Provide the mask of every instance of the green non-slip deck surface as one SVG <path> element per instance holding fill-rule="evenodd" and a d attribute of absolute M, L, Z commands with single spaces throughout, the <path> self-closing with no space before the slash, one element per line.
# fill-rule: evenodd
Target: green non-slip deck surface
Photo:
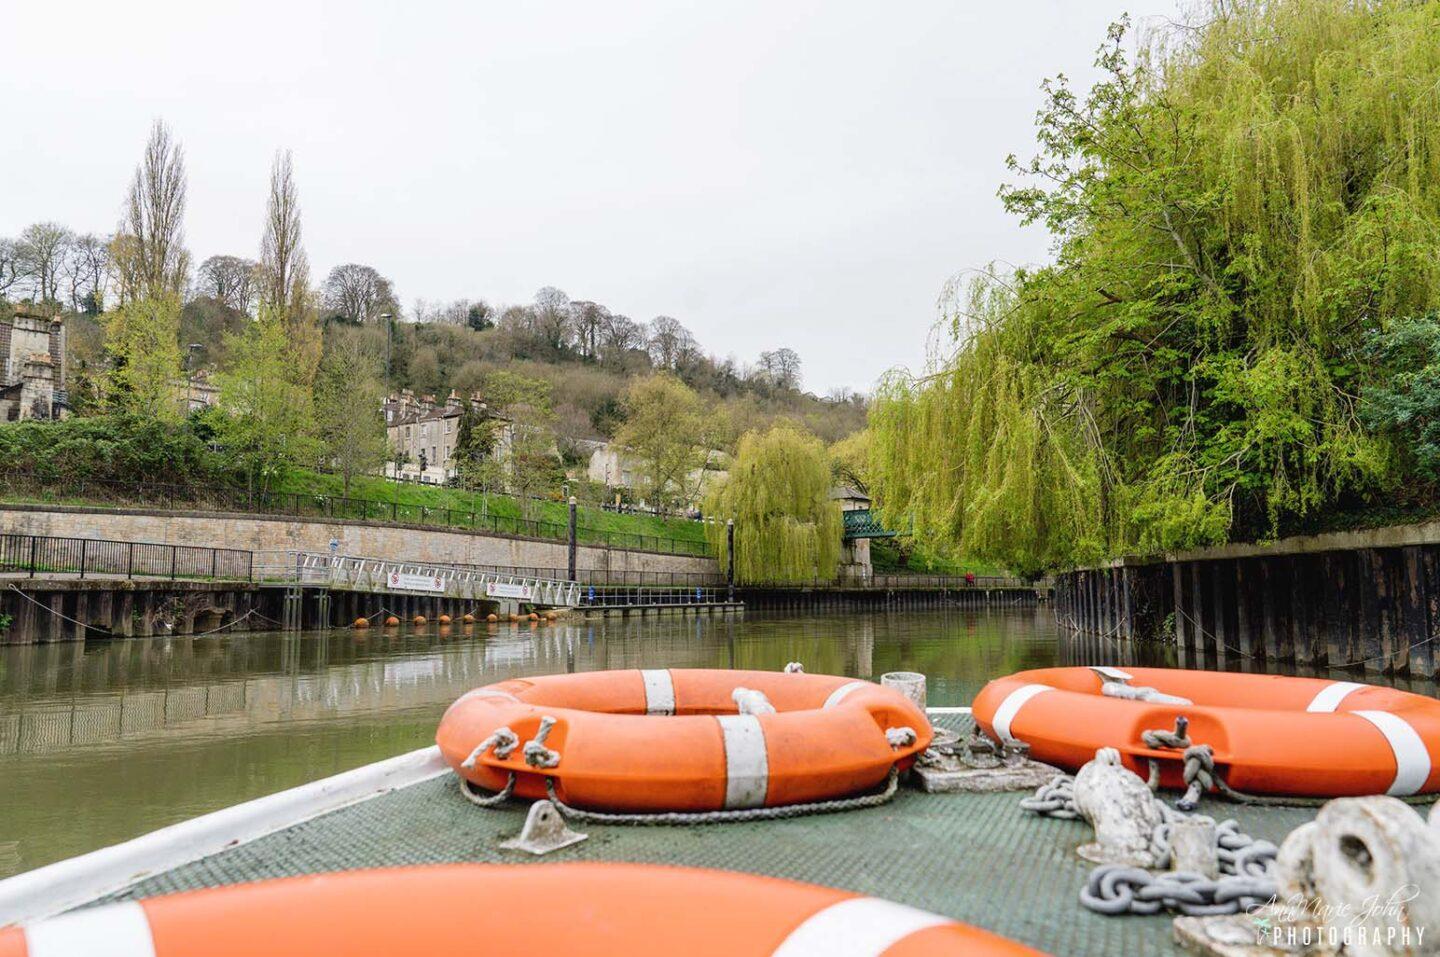
<path fill-rule="evenodd" d="M 1084 822 L 1049 820 L 1019 810 L 1020 795 L 930 795 L 904 788 L 891 804 L 875 809 L 771 822 L 683 827 L 580 826 L 590 839 L 542 858 L 498 850 L 497 843 L 518 833 L 527 808 L 522 803 L 491 811 L 474 807 L 459 794 L 453 776 L 447 776 L 393 792 L 141 881 L 116 898 L 129 899 L 194 888 L 332 870 L 464 861 L 531 864 L 580 860 L 646 862 L 728 869 L 812 882 L 887 898 L 975 924 L 1057 955 L 1142 955 L 1179 953 L 1171 941 L 1169 917 L 1104 918 L 1082 910 L 1076 898 L 1090 865 L 1076 857 L 1073 848 L 1092 839 Z M 1306 809 L 1250 809 L 1212 803 L 1202 810 L 1219 817 L 1235 816 L 1249 833 L 1276 841 L 1314 814 Z M 937 722 L 960 728 L 966 720 L 947 717 Z"/>

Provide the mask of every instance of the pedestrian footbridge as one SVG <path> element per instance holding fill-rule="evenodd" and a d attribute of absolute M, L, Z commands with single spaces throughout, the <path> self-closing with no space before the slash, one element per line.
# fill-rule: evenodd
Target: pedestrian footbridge
<path fill-rule="evenodd" d="M 442 597 L 476 600 L 521 601 L 549 607 L 572 607 L 580 603 L 581 589 L 576 581 L 526 575 L 517 570 L 499 567 L 403 561 L 302 551 L 257 554 L 258 577 L 265 583 L 282 583 L 342 590 Z"/>

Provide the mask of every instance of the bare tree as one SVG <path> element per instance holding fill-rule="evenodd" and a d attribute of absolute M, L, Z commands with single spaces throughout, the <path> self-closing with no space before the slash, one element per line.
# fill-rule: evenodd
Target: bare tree
<path fill-rule="evenodd" d="M 667 316 L 657 316 L 649 325 L 648 348 L 652 359 L 658 367 L 673 370 L 679 368 L 684 361 L 694 354 L 697 348 L 697 343 L 692 333 L 676 320 Z"/>
<path fill-rule="evenodd" d="M 203 296 L 213 299 L 235 311 L 249 314 L 254 307 L 258 294 L 260 268 L 258 261 L 231 255 L 216 255 L 208 258 L 199 267 L 194 291 L 197 296 Z"/>
<path fill-rule="evenodd" d="M 590 359 L 598 358 L 603 332 L 611 311 L 606 307 L 591 301 L 577 301 L 569 304 L 574 332 L 581 354 Z"/>
<path fill-rule="evenodd" d="M 69 291 L 70 306 L 73 310 L 98 314 L 103 311 L 106 291 L 109 285 L 111 265 L 110 256 L 110 240 L 88 233 L 74 237 L 67 249 L 63 268 Z"/>
<path fill-rule="evenodd" d="M 136 170 L 127 199 L 126 215 L 112 247 L 122 301 L 179 295 L 185 287 L 189 268 L 189 255 L 183 244 L 183 218 L 186 202 L 186 178 L 182 148 L 172 140 L 168 127 L 162 121 L 156 120 L 142 160 Z"/>
<path fill-rule="evenodd" d="M 356 324 L 374 321 L 381 313 L 397 311 L 392 283 L 370 266 L 352 263 L 334 267 L 327 277 L 322 292 L 323 302 L 328 315 L 341 317 Z"/>
<path fill-rule="evenodd" d="M 535 305 L 531 313 L 534 333 L 548 348 L 557 353 L 562 352 L 570 342 L 571 328 L 571 311 L 569 298 L 561 289 L 546 286 L 536 292 Z"/>
<path fill-rule="evenodd" d="M 799 389 L 801 360 L 794 350 L 786 348 L 762 352 L 758 362 L 760 369 L 771 384 L 778 388 L 794 390 Z"/>
<path fill-rule="evenodd" d="M 303 311 L 308 293 L 309 271 L 308 259 L 303 247 L 298 192 L 294 179 L 292 155 L 288 150 L 277 154 L 272 168 L 265 226 L 261 250 L 261 302 L 289 321 L 292 313 Z"/>
<path fill-rule="evenodd" d="M 307 383 L 313 380 L 321 355 L 321 335 L 311 307 L 308 259 L 303 247 L 298 192 L 294 178 L 292 157 L 289 151 L 278 152 L 272 167 L 264 233 L 261 246 L 259 299 L 262 307 L 281 321 L 287 335 L 299 380 Z"/>
<path fill-rule="evenodd" d="M 67 228 L 51 221 L 30 225 L 20 235 L 17 249 L 21 272 L 25 276 L 32 298 L 38 302 L 49 302 L 58 301 L 63 264 L 70 244 L 73 240 L 73 233 Z"/>
<path fill-rule="evenodd" d="M 18 242 L 14 239 L 0 238 L 0 299 L 8 298 L 11 288 L 17 288 L 22 278 L 20 264 Z"/>
<path fill-rule="evenodd" d="M 608 361 L 618 361 L 633 350 L 646 350 L 647 342 L 646 334 L 642 325 L 624 315 L 612 313 L 606 316 L 602 331 L 601 355 Z"/>

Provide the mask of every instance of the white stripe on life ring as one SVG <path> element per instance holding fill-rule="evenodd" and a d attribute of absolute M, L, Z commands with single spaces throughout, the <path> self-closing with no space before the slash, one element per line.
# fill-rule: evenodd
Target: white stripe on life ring
<path fill-rule="evenodd" d="M 675 696 L 672 678 L 669 670 L 641 670 L 646 699 L 646 714 L 651 715 L 673 715 L 675 711 Z"/>
<path fill-rule="evenodd" d="M 72 912 L 25 927 L 26 946 L 29 957 L 74 957 L 78 955 L 104 955 L 108 957 L 155 957 L 154 943 L 147 917 L 139 902 L 129 902 Z"/>
<path fill-rule="evenodd" d="M 463 695 L 461 700 L 472 698 L 494 697 L 518 703 L 519 699 L 512 693 L 496 689 L 488 688 L 479 688 L 468 692 Z"/>
<path fill-rule="evenodd" d="M 1307 707 L 1305 711 L 1315 713 L 1328 713 L 1335 712 L 1343 699 L 1351 693 L 1367 686 L 1361 683 L 1338 681 L 1328 685 L 1318 692 Z"/>
<path fill-rule="evenodd" d="M 860 681 L 853 681 L 836 688 L 827 698 L 821 707 L 824 709 L 829 709 L 841 703 L 846 696 L 855 691 L 866 686 L 868 682 Z"/>
<path fill-rule="evenodd" d="M 1386 738 L 1394 754 L 1397 766 L 1395 779 L 1386 793 L 1395 796 L 1414 795 L 1423 787 L 1431 773 L 1431 760 L 1424 741 L 1412 726 L 1402 718 L 1389 712 L 1377 711 L 1355 711 L 1349 712 L 1371 722 Z"/>
<path fill-rule="evenodd" d="M 725 809 L 736 809 L 760 807 L 764 805 L 768 789 L 768 759 L 764 734 L 757 715 L 721 715 L 716 717 L 721 729 L 726 761 L 726 782 Z"/>
<path fill-rule="evenodd" d="M 952 923 L 949 919 L 903 905 L 875 898 L 861 897 L 846 900 L 823 909 L 808 918 L 792 931 L 773 953 L 773 957 L 877 957 L 900 941 L 922 930 Z"/>
<path fill-rule="evenodd" d="M 1011 730 L 1011 724 L 1023 705 L 1038 694 L 1055 689 L 1051 686 L 1040 684 L 1027 684 L 1013 691 L 1001 702 L 992 720 L 992 725 L 995 732 L 1002 740 L 1015 740 Z"/>

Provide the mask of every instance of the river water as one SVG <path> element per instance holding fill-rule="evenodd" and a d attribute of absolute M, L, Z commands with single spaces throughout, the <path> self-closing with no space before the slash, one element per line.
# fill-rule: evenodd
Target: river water
<path fill-rule="evenodd" d="M 4 647 L 0 655 L 0 877 L 133 837 L 180 820 L 431 744 L 435 726 L 447 704 L 470 688 L 508 677 L 599 669 L 685 667 L 779 670 L 789 661 L 802 661 L 808 671 L 872 678 L 896 669 L 926 673 L 931 705 L 967 704 L 988 679 L 1022 669 L 1081 663 L 1174 665 L 1173 650 L 1163 645 L 1083 642 L 1060 634 L 1048 610 L 978 611 L 956 608 L 949 611 L 592 620 L 546 625 L 460 626 L 361 632 L 262 633 Z"/>

